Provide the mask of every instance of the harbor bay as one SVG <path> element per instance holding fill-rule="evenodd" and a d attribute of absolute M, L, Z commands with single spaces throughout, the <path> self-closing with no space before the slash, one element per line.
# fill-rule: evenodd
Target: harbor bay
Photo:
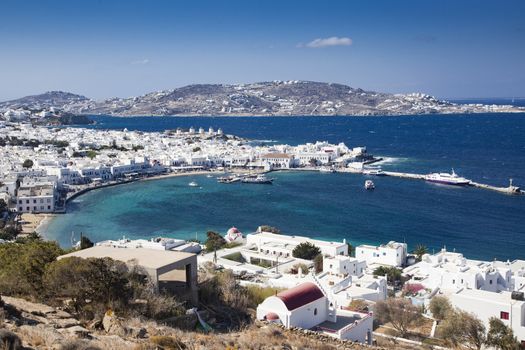
<path fill-rule="evenodd" d="M 279 227 L 284 233 L 304 235 L 325 240 L 347 240 L 354 244 L 367 243 L 380 244 L 391 240 L 406 241 L 411 248 L 420 243 L 435 251 L 444 246 L 464 253 L 467 257 L 483 259 L 508 259 L 523 258 L 525 230 L 522 223 L 525 213 L 522 196 L 509 196 L 473 188 L 459 188 L 430 184 L 423 181 L 387 177 L 375 178 L 376 191 L 364 191 L 363 182 L 371 177 L 355 174 L 322 174 L 311 172 L 275 172 L 270 175 L 275 179 L 273 186 L 253 186 L 242 184 L 223 185 L 205 176 L 176 177 L 152 181 L 144 181 L 92 191 L 68 203 L 67 214 L 60 214 L 41 228 L 46 237 L 58 240 L 61 244 L 70 245 L 72 232 L 77 236 L 82 232 L 95 240 L 116 239 L 121 237 L 144 238 L 161 235 L 188 239 L 197 237 L 203 239 L 207 230 L 223 232 L 235 225 L 247 234 L 259 225 L 267 224 Z M 525 143 L 521 136 L 525 130 L 525 121 L 517 115 L 497 115 L 437 116 L 358 118 L 319 117 L 299 118 L 264 117 L 258 118 L 192 118 L 146 117 L 134 118 L 94 117 L 97 123 L 92 128 L 156 131 L 181 127 L 221 127 L 228 133 L 269 144 L 273 142 L 293 144 L 323 140 L 334 143 L 345 142 L 349 147 L 367 146 L 369 152 L 385 159 L 380 165 L 384 170 L 423 173 L 454 170 L 471 180 L 506 187 L 510 177 L 518 185 L 525 183 Z M 196 181 L 200 187 L 188 187 L 189 181 Z"/>

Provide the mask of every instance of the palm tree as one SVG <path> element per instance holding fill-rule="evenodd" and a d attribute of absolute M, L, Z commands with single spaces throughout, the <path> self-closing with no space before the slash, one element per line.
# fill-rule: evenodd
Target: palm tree
<path fill-rule="evenodd" d="M 421 261 L 424 254 L 428 253 L 428 249 L 425 245 L 421 244 L 417 244 L 416 247 L 413 252 L 416 256 L 418 261 Z"/>

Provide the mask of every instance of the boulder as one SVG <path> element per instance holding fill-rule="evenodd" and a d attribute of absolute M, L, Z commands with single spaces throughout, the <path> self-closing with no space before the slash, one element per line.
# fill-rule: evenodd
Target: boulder
<path fill-rule="evenodd" d="M 103 318 L 102 323 L 104 330 L 108 333 L 117 335 L 121 336 L 125 336 L 126 332 L 125 328 L 112 310 L 108 310 L 105 314 Z"/>
<path fill-rule="evenodd" d="M 9 350 L 21 350 L 23 349 L 22 344 L 20 339 L 16 334 L 6 330 L 2 329 L 0 329 L 0 344 L 3 346 L 2 349 Z"/>

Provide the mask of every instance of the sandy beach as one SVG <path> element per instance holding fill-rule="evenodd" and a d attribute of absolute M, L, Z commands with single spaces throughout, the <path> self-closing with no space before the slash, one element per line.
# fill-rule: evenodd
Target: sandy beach
<path fill-rule="evenodd" d="M 39 227 L 48 220 L 55 216 L 55 214 L 39 214 L 25 213 L 21 215 L 20 221 L 22 228 L 22 233 L 38 232 Z"/>

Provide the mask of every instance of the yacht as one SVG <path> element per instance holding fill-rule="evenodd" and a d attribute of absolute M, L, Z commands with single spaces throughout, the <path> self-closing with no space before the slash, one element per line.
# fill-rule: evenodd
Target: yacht
<path fill-rule="evenodd" d="M 188 186 L 193 187 L 197 187 L 199 186 L 197 182 L 193 181 L 189 183 Z"/>
<path fill-rule="evenodd" d="M 425 175 L 424 179 L 427 181 L 437 183 L 450 185 L 461 186 L 465 186 L 470 184 L 471 180 L 458 176 L 452 168 L 452 173 L 433 173 Z"/>
<path fill-rule="evenodd" d="M 372 180 L 366 180 L 364 186 L 366 190 L 371 190 L 375 189 L 375 185 Z"/>
<path fill-rule="evenodd" d="M 251 176 L 243 177 L 241 180 L 242 183 L 257 184 L 272 184 L 273 180 L 268 178 L 264 175 L 259 175 L 255 176 Z"/>

